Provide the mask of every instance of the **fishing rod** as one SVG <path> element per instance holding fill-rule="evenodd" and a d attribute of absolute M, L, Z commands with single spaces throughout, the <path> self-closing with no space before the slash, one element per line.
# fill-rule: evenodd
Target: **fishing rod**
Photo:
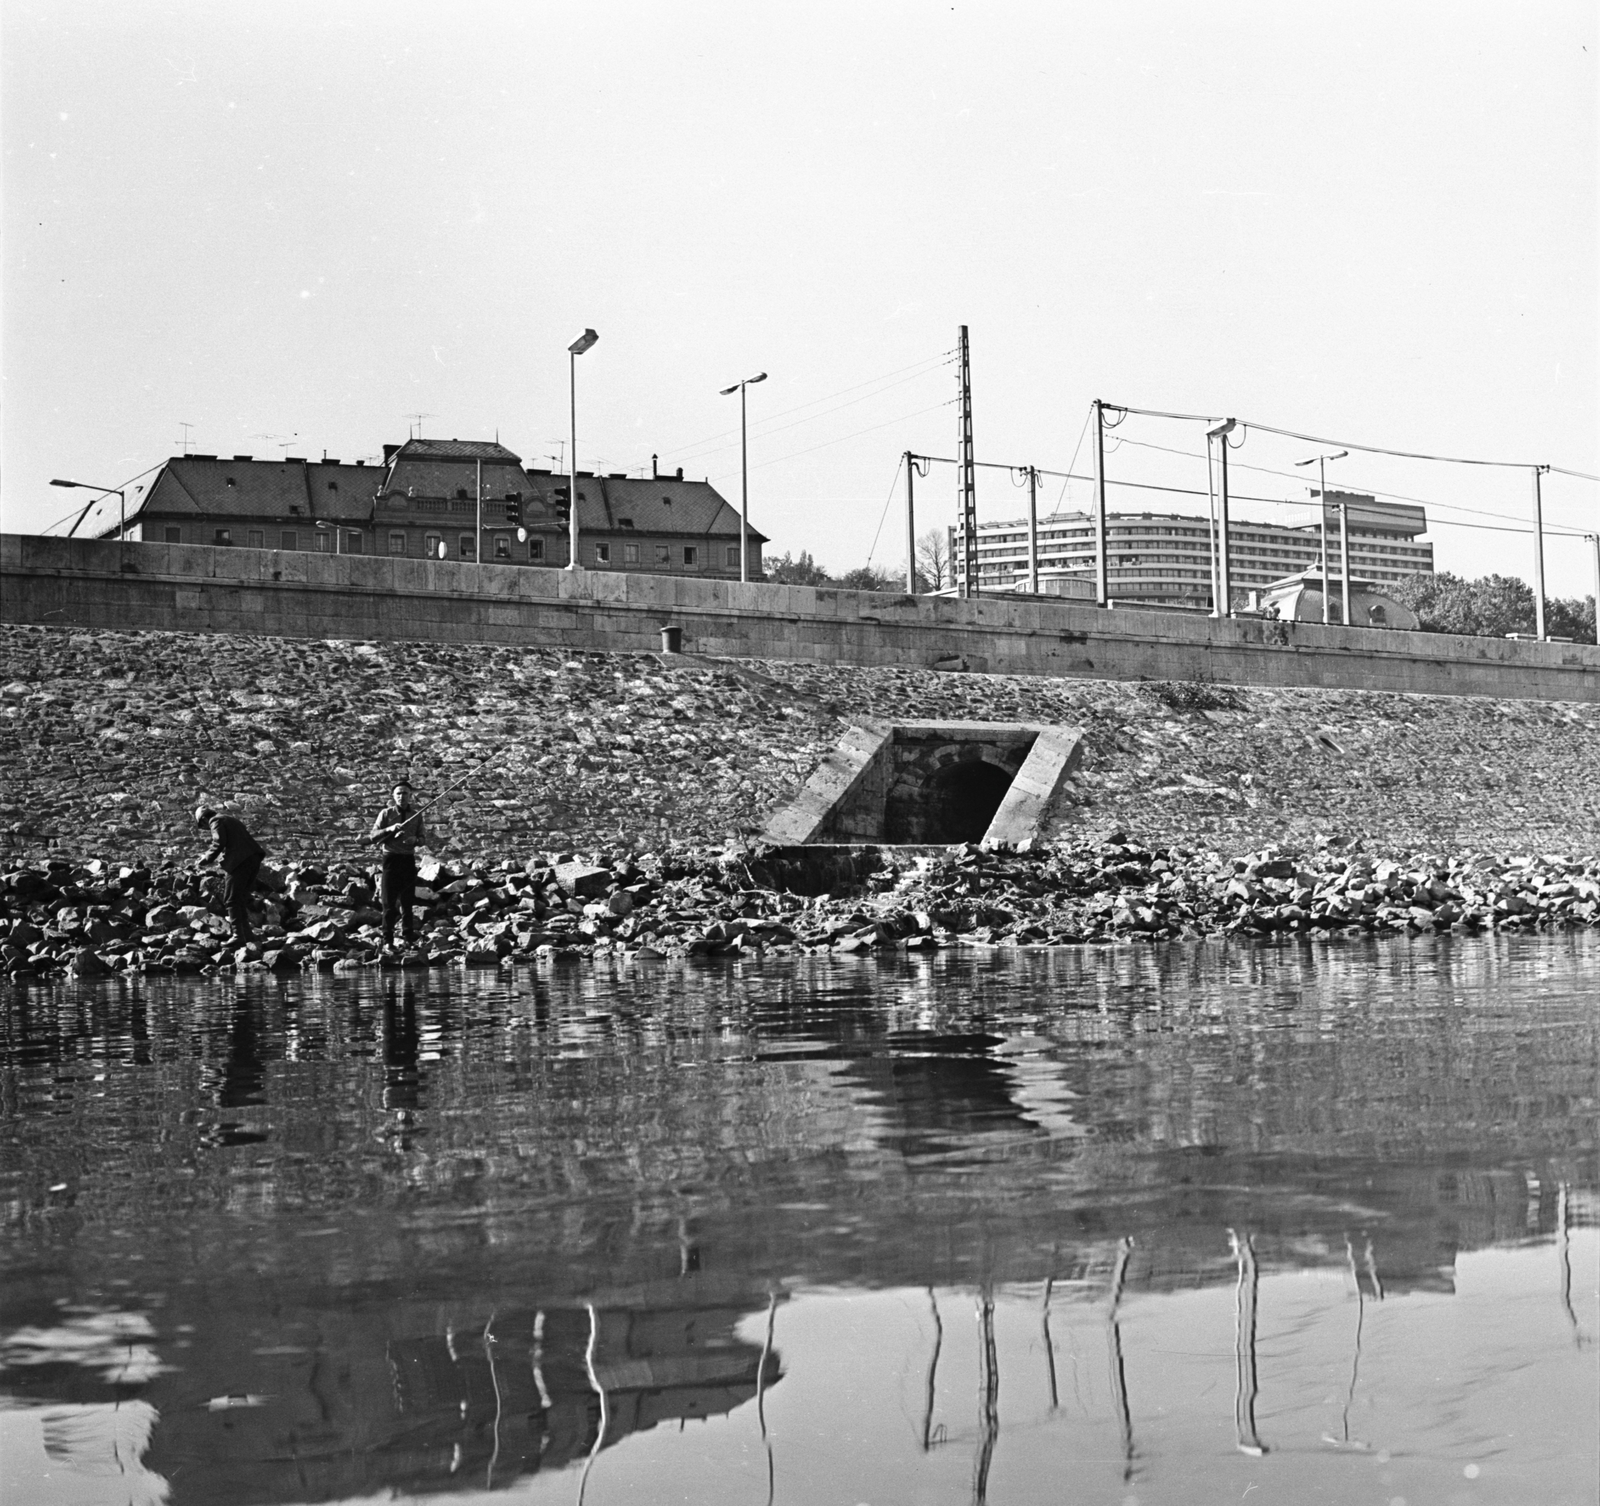
<path fill-rule="evenodd" d="M 489 757 L 485 757 L 466 774 L 443 790 L 437 795 L 423 805 L 408 812 L 402 820 L 371 834 L 368 840 L 376 840 L 399 830 L 409 821 L 424 814 L 482 771 L 489 761 Z"/>

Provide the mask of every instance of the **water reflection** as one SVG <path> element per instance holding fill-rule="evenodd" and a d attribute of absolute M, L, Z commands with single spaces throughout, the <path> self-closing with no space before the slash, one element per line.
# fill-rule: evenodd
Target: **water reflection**
<path fill-rule="evenodd" d="M 342 1500 L 382 1491 L 561 1490 L 613 1501 L 625 1490 L 746 1499 L 835 1475 L 842 1495 L 889 1467 L 924 1472 L 928 1500 L 1037 1499 L 1070 1477 L 1159 1496 L 1182 1466 L 1220 1487 L 1265 1476 L 1323 1491 L 1325 1470 L 1385 1453 L 1491 1461 L 1505 1444 L 1444 1363 L 1488 1395 L 1498 1373 L 1579 1375 L 1567 1392 L 1592 1398 L 1596 1017 L 1590 984 L 1600 945 L 1577 936 L 1339 947 L 1110 949 L 587 971 L 270 978 L 206 985 L 139 979 L 17 993 L 4 1021 L 0 1379 L 17 1406 L 149 1409 L 139 1455 L 179 1502 Z M 1463 1269 L 1497 1271 L 1494 1300 L 1460 1288 Z M 1439 1327 L 1439 1313 L 1472 1310 L 1475 1334 Z"/>

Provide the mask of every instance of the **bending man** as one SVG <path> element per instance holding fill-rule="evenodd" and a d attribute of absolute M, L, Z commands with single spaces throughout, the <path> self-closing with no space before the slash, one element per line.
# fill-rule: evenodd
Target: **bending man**
<path fill-rule="evenodd" d="M 217 859 L 225 877 L 224 902 L 234 930 L 234 942 L 244 946 L 254 940 L 249 917 L 249 900 L 265 853 L 236 816 L 217 813 L 205 805 L 195 811 L 196 825 L 210 828 L 213 847 L 201 857 L 200 862 Z"/>
<path fill-rule="evenodd" d="M 417 875 L 416 850 L 427 842 L 422 816 L 414 807 L 411 788 L 407 782 L 401 781 L 392 789 L 392 803 L 379 812 L 368 840 L 384 842 L 381 885 L 385 947 L 392 946 L 397 916 L 400 921 L 403 940 L 407 945 L 415 940 L 414 904 Z"/>

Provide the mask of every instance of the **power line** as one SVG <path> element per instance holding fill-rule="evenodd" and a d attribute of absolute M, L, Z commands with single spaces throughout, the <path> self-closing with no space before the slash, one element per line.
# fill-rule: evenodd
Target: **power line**
<path fill-rule="evenodd" d="M 1593 481 L 1600 477 L 1568 468 L 1524 462 L 1515 462 L 1459 457 L 1422 452 L 1412 452 L 1341 439 L 1310 435 L 1240 418 L 1235 420 L 1240 428 L 1251 429 L 1311 444 L 1336 446 L 1393 457 L 1472 466 L 1530 470 L 1539 468 Z M 1147 410 L 1108 402 L 1103 405 L 1121 413 L 1185 421 L 1213 423 L 1220 421 L 1218 416 Z"/>
<path fill-rule="evenodd" d="M 950 399 L 876 425 L 811 446 L 803 450 L 772 458 L 751 466 L 751 469 L 759 469 L 810 453 L 908 420 L 955 404 L 956 399 Z M 714 479 L 721 481 L 734 473 L 725 473 Z"/>
<path fill-rule="evenodd" d="M 905 367 L 898 368 L 808 402 L 767 415 L 767 422 L 815 407 L 847 394 L 906 373 L 923 374 L 922 367 L 928 372 L 938 369 L 939 365 L 948 363 L 953 351 L 948 350 L 938 355 L 926 357 Z M 714 440 L 727 438 L 739 431 L 730 429 L 717 432 L 704 438 L 676 448 L 663 449 L 660 453 L 675 459 L 710 443 Z"/>
<path fill-rule="evenodd" d="M 915 381 L 936 371 L 939 367 L 931 367 L 926 370 L 887 384 L 873 391 L 784 425 L 775 425 L 769 422 L 753 431 L 753 438 L 764 438 L 817 420 L 831 415 L 863 401 L 868 401 L 908 382 Z M 731 442 L 695 452 L 667 452 L 673 460 L 701 459 L 734 448 L 735 444 Z"/>

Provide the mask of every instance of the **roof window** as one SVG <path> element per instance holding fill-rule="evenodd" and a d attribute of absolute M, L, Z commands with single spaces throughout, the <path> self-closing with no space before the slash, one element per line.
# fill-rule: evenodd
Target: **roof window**
<path fill-rule="evenodd" d="M 672 505 L 672 498 L 669 496 L 662 496 L 662 506 L 670 508 Z"/>
<path fill-rule="evenodd" d="M 635 526 L 634 521 L 631 517 L 619 517 L 617 520 L 619 527 L 632 529 Z"/>
<path fill-rule="evenodd" d="M 329 481 L 327 484 L 328 491 L 333 492 L 338 492 L 338 484 L 334 481 Z"/>
<path fill-rule="evenodd" d="M 232 488 L 236 486 L 235 478 L 231 476 L 225 477 L 225 483 L 227 487 Z"/>
<path fill-rule="evenodd" d="M 455 494 L 458 500 L 466 500 L 469 496 L 468 490 L 463 487 L 458 487 Z"/>

